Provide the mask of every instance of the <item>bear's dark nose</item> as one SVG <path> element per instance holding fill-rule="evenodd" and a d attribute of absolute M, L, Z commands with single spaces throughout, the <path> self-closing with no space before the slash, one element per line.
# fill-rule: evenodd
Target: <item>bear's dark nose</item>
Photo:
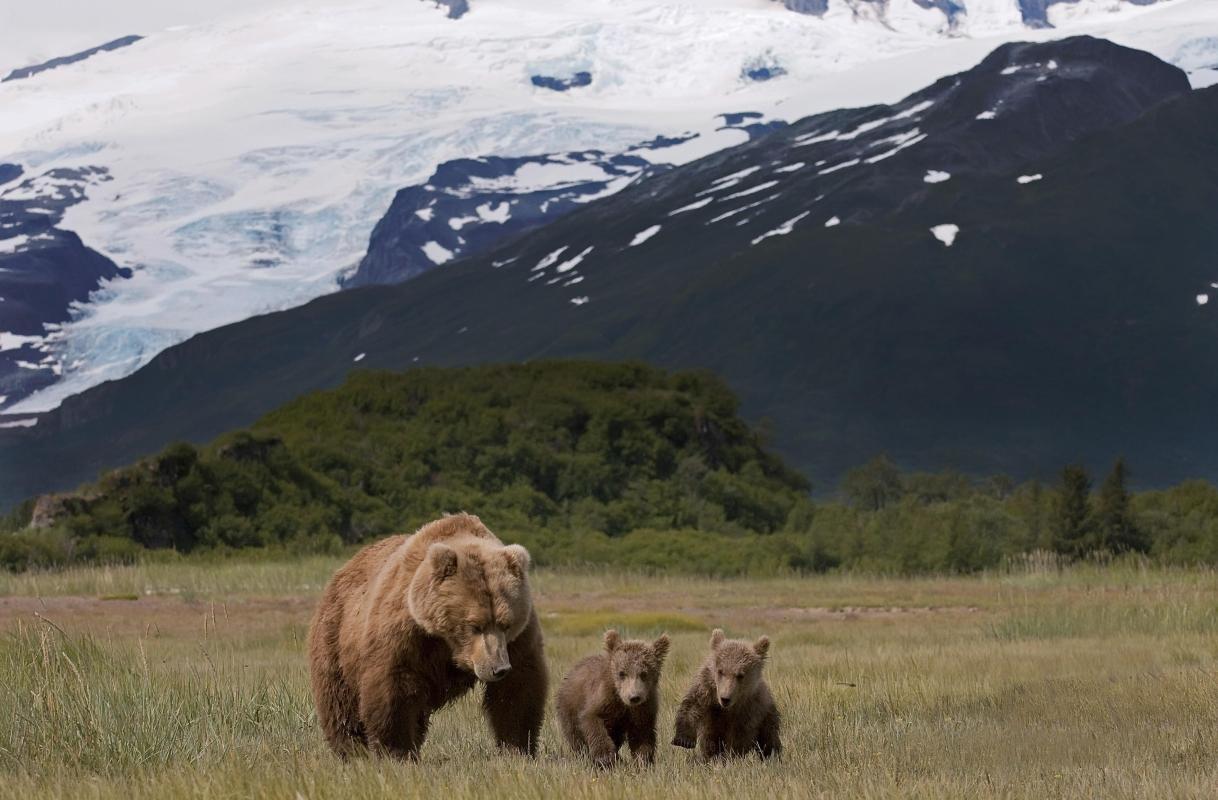
<path fill-rule="evenodd" d="M 510 666 L 496 667 L 492 673 L 492 677 L 496 680 L 503 679 L 511 670 Z"/>
<path fill-rule="evenodd" d="M 722 695 L 719 699 L 722 706 L 726 708 L 726 707 L 730 706 L 732 702 L 732 698 L 729 696 L 723 697 Z"/>
<path fill-rule="evenodd" d="M 631 705 L 636 705 L 642 702 L 643 698 L 640 694 L 631 695 L 628 699 Z"/>

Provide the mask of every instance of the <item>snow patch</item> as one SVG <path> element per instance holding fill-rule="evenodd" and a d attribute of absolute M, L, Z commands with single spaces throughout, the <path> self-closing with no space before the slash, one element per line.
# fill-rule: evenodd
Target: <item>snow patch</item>
<path fill-rule="evenodd" d="M 493 207 L 488 203 L 479 205 L 476 209 L 477 214 L 482 221 L 501 224 L 505 223 L 511 218 L 511 206 L 509 202 L 504 201 Z"/>
<path fill-rule="evenodd" d="M 782 236 L 791 233 L 797 223 L 809 215 L 812 212 L 806 211 L 793 218 L 788 220 L 777 227 L 753 239 L 751 244 L 755 246 L 765 239 L 776 236 Z"/>
<path fill-rule="evenodd" d="M 569 299 L 571 303 L 577 306 L 581 306 L 589 302 L 589 298 L 586 296 L 581 296 Z"/>
<path fill-rule="evenodd" d="M 1019 176 L 1016 180 L 1018 184 L 1026 184 L 1041 180 L 1044 175 L 1037 173 L 1039 174 L 1023 175 Z"/>
<path fill-rule="evenodd" d="M 958 226 L 954 224 L 942 224 L 932 227 L 930 230 L 933 236 L 947 247 L 952 246 L 960 230 Z"/>
<path fill-rule="evenodd" d="M 594 246 L 590 246 L 572 258 L 564 262 L 557 267 L 556 272 L 560 274 L 567 272 L 579 265 L 584 259 L 594 248 Z"/>
<path fill-rule="evenodd" d="M 29 244 L 30 236 L 21 234 L 11 238 L 0 240 L 0 255 L 16 253 L 19 248 L 23 248 Z"/>
<path fill-rule="evenodd" d="M 765 203 L 773 200 L 779 197 L 782 193 L 775 193 L 762 199 L 723 213 L 709 220 L 707 224 L 713 224 L 759 206 Z"/>
<path fill-rule="evenodd" d="M 565 251 L 570 248 L 567 246 L 563 246 L 547 255 L 532 268 L 534 272 L 543 270 L 556 263 Z"/>
<path fill-rule="evenodd" d="M 935 184 L 947 181 L 952 177 L 949 172 L 937 170 L 928 170 L 923 179 L 925 183 L 931 184 Z"/>
<path fill-rule="evenodd" d="M 702 208 L 713 202 L 714 198 L 713 196 L 699 200 L 670 212 L 668 216 L 674 216 L 681 213 Z"/>
<path fill-rule="evenodd" d="M 1196 297 L 1196 302 L 1199 306 L 1203 306 L 1209 303 L 1209 294 L 1198 294 Z"/>
<path fill-rule="evenodd" d="M 628 246 L 633 247 L 643 244 L 655 235 L 661 230 L 662 226 L 657 224 L 649 227 L 640 232 L 635 235 Z"/>
<path fill-rule="evenodd" d="M 353 358 L 353 362 L 357 363 L 365 359 L 366 353 L 361 352 Z"/>
<path fill-rule="evenodd" d="M 454 256 L 453 252 L 434 241 L 429 241 L 420 248 L 428 258 L 435 264 L 441 265 L 451 260 Z"/>
<path fill-rule="evenodd" d="M 43 344 L 45 340 L 43 336 L 36 336 L 20 335 L 12 333 L 0 331 L 0 351 L 14 350 L 33 345 Z"/>
<path fill-rule="evenodd" d="M 797 162 L 795 163 L 779 167 L 773 170 L 776 173 L 787 173 L 794 172 L 806 166 L 805 162 Z"/>
<path fill-rule="evenodd" d="M 824 227 L 829 228 L 834 227 L 840 225 L 841 221 L 838 216 L 833 216 L 824 223 Z"/>
<path fill-rule="evenodd" d="M 38 419 L 35 417 L 25 419 L 10 421 L 12 422 L 0 422 L 0 429 L 27 428 L 33 427 L 37 425 Z"/>
<path fill-rule="evenodd" d="M 895 155 L 904 149 L 920 142 L 927 138 L 927 134 L 920 134 L 917 128 L 915 128 L 905 134 L 881 141 L 888 141 L 895 140 L 899 143 L 890 150 L 875 156 L 865 159 L 866 163 L 873 164 L 891 157 Z"/>
<path fill-rule="evenodd" d="M 974 119 L 981 120 L 994 120 L 997 116 L 996 110 L 990 110 L 984 111 L 977 115 Z"/>
<path fill-rule="evenodd" d="M 762 183 L 757 185 L 721 198 L 721 201 L 726 201 L 748 196 L 764 191 L 777 185 L 779 182 L 775 180 Z"/>
<path fill-rule="evenodd" d="M 860 163 L 860 159 L 855 158 L 818 171 L 818 175 L 824 175 L 832 173 L 842 169 L 855 166 Z"/>

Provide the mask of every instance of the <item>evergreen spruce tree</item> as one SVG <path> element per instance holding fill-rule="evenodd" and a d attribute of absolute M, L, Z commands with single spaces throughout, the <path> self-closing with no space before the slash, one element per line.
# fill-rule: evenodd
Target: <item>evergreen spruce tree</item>
<path fill-rule="evenodd" d="M 1071 465 L 1063 468 L 1053 529 L 1053 545 L 1056 552 L 1074 558 L 1082 558 L 1092 548 L 1091 533 L 1093 526 L 1090 504 L 1091 479 L 1082 465 Z"/>
<path fill-rule="evenodd" d="M 1131 496 L 1128 489 L 1128 472 L 1123 458 L 1118 458 L 1101 488 L 1096 515 L 1097 545 L 1101 548 L 1113 553 L 1134 552 L 1148 552 L 1150 543 L 1144 532 L 1139 529 L 1131 509 Z"/>

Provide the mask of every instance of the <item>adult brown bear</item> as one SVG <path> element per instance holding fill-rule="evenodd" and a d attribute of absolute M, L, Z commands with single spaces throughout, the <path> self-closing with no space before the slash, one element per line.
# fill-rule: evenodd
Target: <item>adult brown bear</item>
<path fill-rule="evenodd" d="M 482 681 L 486 684 L 483 706 L 498 744 L 535 755 L 548 687 L 542 633 L 532 603 L 527 574 L 530 556 L 521 545 L 506 546 L 474 516 L 460 513 L 429 523 L 413 534 L 392 537 L 364 548 L 333 576 L 314 615 L 308 641 L 313 693 L 321 726 L 331 747 L 343 758 L 366 749 L 405 758 L 415 758 L 426 736 L 430 715 Z"/>

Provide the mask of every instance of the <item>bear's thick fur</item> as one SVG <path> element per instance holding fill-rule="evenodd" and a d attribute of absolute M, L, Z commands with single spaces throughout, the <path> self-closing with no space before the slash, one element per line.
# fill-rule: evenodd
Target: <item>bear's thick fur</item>
<path fill-rule="evenodd" d="M 313 692 L 320 724 L 330 746 L 342 757 L 369 750 L 404 758 L 416 757 L 426 735 L 431 714 L 471 689 L 479 679 L 487 684 L 482 704 L 498 744 L 535 755 L 548 688 L 542 634 L 529 590 L 527 550 L 517 545 L 506 546 L 473 515 L 457 514 L 429 523 L 413 534 L 394 536 L 364 548 L 331 578 L 313 618 L 308 643 Z"/>
<path fill-rule="evenodd" d="M 589 755 L 599 766 L 607 767 L 615 761 L 623 741 L 628 742 L 632 753 L 639 762 L 649 764 L 654 761 L 658 702 L 657 686 L 660 672 L 669 647 L 668 635 L 662 635 L 652 643 L 639 640 L 622 640 L 616 630 L 608 630 L 604 636 L 605 652 L 585 658 L 573 666 L 561 685 L 556 699 L 557 713 L 564 736 L 575 752 Z"/>
<path fill-rule="evenodd" d="M 753 643 L 739 640 L 726 640 L 722 630 L 716 629 L 711 636 L 711 651 L 679 707 L 673 744 L 692 749 L 696 743 L 703 758 L 742 756 L 754 751 L 764 758 L 781 754 L 780 718 L 768 686 L 761 675 L 769 648 L 769 640 L 764 635 Z"/>

